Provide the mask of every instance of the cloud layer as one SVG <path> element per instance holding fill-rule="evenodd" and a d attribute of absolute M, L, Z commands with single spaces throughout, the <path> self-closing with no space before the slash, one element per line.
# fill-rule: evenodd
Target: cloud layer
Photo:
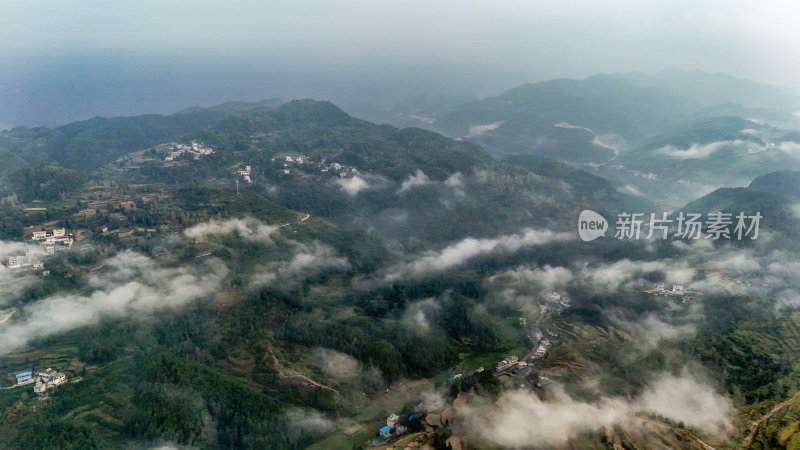
<path fill-rule="evenodd" d="M 223 220 L 213 220 L 195 225 L 185 230 L 184 235 L 190 238 L 201 240 L 216 235 L 221 235 L 236 234 L 245 239 L 267 243 L 272 243 L 273 234 L 279 230 L 278 226 L 267 225 L 257 219 L 249 218 L 238 218 Z"/>
<path fill-rule="evenodd" d="M 349 196 L 356 196 L 360 192 L 370 187 L 368 182 L 363 178 L 357 175 L 347 178 L 340 178 L 336 180 L 337 185 Z"/>
<path fill-rule="evenodd" d="M 340 271 L 349 269 L 350 265 L 347 258 L 337 255 L 335 250 L 328 245 L 317 242 L 306 244 L 294 242 L 294 254 L 289 260 L 271 262 L 256 268 L 255 273 L 252 278 L 252 285 L 257 286 L 269 285 L 277 283 L 292 285 L 300 281 L 328 271 Z"/>
<path fill-rule="evenodd" d="M 545 244 L 556 241 L 569 239 L 573 236 L 568 233 L 562 233 L 545 230 L 527 229 L 517 234 L 505 235 L 490 239 L 482 239 L 468 238 L 446 247 L 438 252 L 429 252 L 410 262 L 391 267 L 385 277 L 386 281 L 394 281 L 405 277 L 414 278 L 420 278 L 451 269 L 462 265 L 473 258 L 495 252 L 513 253 L 525 247 Z"/>
<path fill-rule="evenodd" d="M 416 187 L 428 185 L 432 183 L 429 177 L 421 170 L 417 169 L 415 174 L 408 176 L 402 183 L 398 193 L 403 193 L 408 191 Z"/>
<path fill-rule="evenodd" d="M 6 241 L 0 240 L 0 310 L 9 303 L 27 287 L 36 277 L 27 272 L 17 272 L 7 268 L 8 257 L 29 252 L 39 255 L 44 253 L 43 248 L 41 246 L 15 241 Z"/>
<path fill-rule="evenodd" d="M 680 375 L 662 374 L 655 377 L 638 398 L 628 399 L 613 397 L 602 397 L 595 401 L 584 401 L 573 398 L 556 384 L 548 392 L 548 397 L 545 401 L 533 393 L 522 391 L 510 391 L 503 394 L 495 405 L 471 407 L 464 413 L 464 433 L 475 439 L 508 448 L 553 447 L 563 446 L 582 433 L 600 431 L 607 427 L 616 426 L 631 430 L 641 427 L 642 420 L 641 413 L 654 413 L 699 429 L 710 435 L 719 435 L 730 430 L 732 426 L 730 419 L 733 409 L 731 400 L 716 394 L 711 387 L 684 370 Z"/>
<path fill-rule="evenodd" d="M 227 271 L 224 265 L 215 260 L 206 261 L 203 266 L 191 267 L 164 267 L 149 257 L 130 251 L 124 251 L 106 260 L 104 270 L 89 277 L 89 291 L 83 294 L 61 294 L 39 300 L 23 307 L 13 321 L 0 328 L 0 354 L 10 353 L 26 346 L 31 340 L 70 331 L 85 326 L 95 324 L 106 318 L 129 317 L 146 317 L 161 311 L 178 308 L 218 291 Z"/>
<path fill-rule="evenodd" d="M 720 141 L 707 144 L 694 144 L 687 148 L 683 149 L 675 147 L 671 145 L 665 146 L 656 151 L 671 158 L 678 159 L 697 159 L 706 158 L 721 149 L 728 147 L 740 147 L 747 144 L 747 147 L 755 146 L 755 144 L 745 142 L 741 140 L 734 140 L 730 141 Z"/>

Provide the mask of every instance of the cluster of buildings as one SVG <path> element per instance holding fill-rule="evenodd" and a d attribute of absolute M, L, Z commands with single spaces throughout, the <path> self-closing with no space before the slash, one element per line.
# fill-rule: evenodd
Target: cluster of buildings
<path fill-rule="evenodd" d="M 192 141 L 190 145 L 182 144 L 173 144 L 169 152 L 168 156 L 165 157 L 164 161 L 167 162 L 174 161 L 180 157 L 187 154 L 192 156 L 196 160 L 203 156 L 212 154 L 214 151 L 211 147 L 198 142 Z"/>
<path fill-rule="evenodd" d="M 560 311 L 562 309 L 567 308 L 571 306 L 571 301 L 569 297 L 565 296 L 554 290 L 549 290 L 544 295 L 545 303 L 539 305 L 541 312 L 544 313 L 548 312 L 550 310 Z"/>
<path fill-rule="evenodd" d="M 237 175 L 241 176 L 246 183 L 252 183 L 251 174 L 251 166 L 247 164 L 244 168 L 237 171 Z"/>
<path fill-rule="evenodd" d="M 502 360 L 497 364 L 495 368 L 495 372 L 501 372 L 517 366 L 519 362 L 519 358 L 516 356 L 510 356 Z"/>
<path fill-rule="evenodd" d="M 16 386 L 22 386 L 30 384 L 34 384 L 34 392 L 38 394 L 44 394 L 48 390 L 63 384 L 67 382 L 67 377 L 65 373 L 57 371 L 51 368 L 47 368 L 47 369 L 35 372 L 31 371 L 22 372 L 15 374 L 16 382 Z"/>
<path fill-rule="evenodd" d="M 518 377 L 526 377 L 534 368 L 534 364 L 521 360 L 516 356 L 509 356 L 508 358 L 504 359 L 497 364 L 494 371 L 498 374 L 512 374 Z"/>
<path fill-rule="evenodd" d="M 341 178 L 346 178 L 354 175 L 358 173 L 358 170 L 353 166 L 349 166 L 341 164 L 337 162 L 333 162 L 328 165 L 323 167 L 321 170 L 323 173 L 328 172 L 332 172 L 336 174 Z"/>
<path fill-rule="evenodd" d="M 66 228 L 56 228 L 49 231 L 45 230 L 33 231 L 31 234 L 32 239 L 45 247 L 45 251 L 46 255 L 51 255 L 70 248 L 74 242 L 74 238 L 72 234 L 67 232 Z M 41 259 L 41 253 L 29 250 L 24 253 L 19 253 L 8 256 L 6 263 L 6 268 L 18 270 L 31 268 L 35 270 L 43 269 L 44 265 Z"/>
<path fill-rule="evenodd" d="M 46 230 L 34 231 L 32 234 L 32 239 L 38 242 L 46 248 L 46 253 L 49 255 L 65 250 L 71 247 L 74 242 L 74 238 L 72 234 L 67 232 L 66 228 L 55 228 L 49 232 Z"/>
<path fill-rule="evenodd" d="M 556 291 L 549 291 L 546 296 L 546 300 L 552 303 L 556 303 L 565 308 L 569 307 L 571 303 L 570 298 L 563 295 Z"/>
<path fill-rule="evenodd" d="M 679 285 L 673 284 L 671 290 L 667 290 L 664 283 L 657 283 L 654 288 L 655 293 L 661 295 L 670 295 L 683 296 L 686 292 L 684 285 Z"/>
<path fill-rule="evenodd" d="M 32 268 L 35 270 L 43 269 L 44 265 L 37 255 L 30 251 L 28 251 L 24 254 L 12 255 L 7 259 L 7 267 L 10 269 L 15 269 Z"/>
<path fill-rule="evenodd" d="M 551 345 L 550 341 L 546 339 L 542 339 L 538 344 L 538 346 L 531 356 L 532 359 L 539 359 L 543 358 Z"/>
<path fill-rule="evenodd" d="M 642 172 L 635 170 L 631 172 L 633 176 L 642 178 L 648 180 L 654 180 L 658 178 L 658 175 L 652 172 Z"/>
<path fill-rule="evenodd" d="M 622 172 L 629 174 L 632 176 L 646 180 L 652 180 L 663 179 L 657 173 L 651 172 L 641 171 L 627 168 L 621 164 L 608 164 L 607 167 Z M 678 180 L 678 182 L 686 182 L 682 180 Z"/>
<path fill-rule="evenodd" d="M 65 373 L 56 371 L 51 368 L 49 368 L 43 371 L 37 372 L 37 380 L 34 386 L 34 392 L 38 394 L 43 394 L 48 390 L 65 383 L 68 380 Z"/>
<path fill-rule="evenodd" d="M 324 158 L 320 161 L 314 161 L 307 157 L 302 155 L 298 156 L 290 155 L 284 156 L 283 169 L 283 173 L 287 175 L 291 174 L 293 169 L 300 165 L 312 165 L 317 167 L 323 173 L 332 173 L 341 178 L 346 178 L 354 175 L 358 173 L 358 169 L 356 167 L 336 162 L 331 162 Z M 277 161 L 274 157 L 271 161 Z"/>
<path fill-rule="evenodd" d="M 513 375 L 520 377 L 524 377 L 528 375 L 532 371 L 534 367 L 534 363 L 528 363 L 524 361 L 519 361 L 514 371 L 513 370 Z"/>
<path fill-rule="evenodd" d="M 694 291 L 687 289 L 682 285 L 673 284 L 669 290 L 664 283 L 656 283 L 653 289 L 646 291 L 645 292 L 657 295 L 680 298 L 685 301 L 688 299 L 692 299 L 701 295 L 701 292 Z"/>
<path fill-rule="evenodd" d="M 396 414 L 391 414 L 386 421 L 386 425 L 382 426 L 378 431 L 380 436 L 387 439 L 393 436 L 399 436 L 407 432 L 407 427 L 398 424 L 399 420 L 399 416 Z"/>
<path fill-rule="evenodd" d="M 533 325 L 528 330 L 528 334 L 529 338 L 535 346 L 535 350 L 529 355 L 531 359 L 540 359 L 544 357 L 551 344 L 551 343 L 545 336 L 545 332 L 543 332 L 539 326 Z M 551 337 L 556 337 L 558 336 L 557 332 L 551 330 L 547 327 L 546 334 Z"/>
<path fill-rule="evenodd" d="M 300 156 L 286 155 L 284 158 L 283 166 L 282 170 L 285 175 L 289 175 L 292 173 L 292 169 L 298 165 L 302 165 L 308 162 L 312 162 L 306 157 L 301 155 Z M 273 163 L 277 158 L 272 158 Z"/>

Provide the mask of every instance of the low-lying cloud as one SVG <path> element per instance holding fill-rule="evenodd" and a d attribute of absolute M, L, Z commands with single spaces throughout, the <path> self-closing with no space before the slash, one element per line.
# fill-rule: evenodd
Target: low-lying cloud
<path fill-rule="evenodd" d="M 669 145 L 660 148 L 656 151 L 671 158 L 678 159 L 697 159 L 706 158 L 722 148 L 729 147 L 740 147 L 746 144 L 748 147 L 756 145 L 752 143 L 747 143 L 741 140 L 730 140 L 726 141 L 719 141 L 706 144 L 693 144 L 689 147 L 684 149 Z"/>
<path fill-rule="evenodd" d="M 660 347 L 663 341 L 680 340 L 691 338 L 695 336 L 697 332 L 696 326 L 692 323 L 674 324 L 663 320 L 655 314 L 651 314 L 641 320 L 635 321 L 630 321 L 618 316 L 611 312 L 606 312 L 605 315 L 611 324 L 618 328 L 622 329 L 631 333 L 637 344 L 638 349 L 643 352 L 649 352 Z"/>
<path fill-rule="evenodd" d="M 292 408 L 286 412 L 286 418 L 288 423 L 286 436 L 291 439 L 295 439 L 304 434 L 308 434 L 316 436 L 321 436 L 335 429 L 335 423 L 318 411 L 310 409 Z"/>
<path fill-rule="evenodd" d="M 340 189 L 345 192 L 349 196 L 355 196 L 362 191 L 369 188 L 369 183 L 365 179 L 357 175 L 352 177 L 346 178 L 340 178 L 336 180 L 336 182 Z"/>
<path fill-rule="evenodd" d="M 295 247 L 293 255 L 289 260 L 273 262 L 257 268 L 252 280 L 253 286 L 271 285 L 276 283 L 289 284 L 294 284 L 304 279 L 315 276 L 327 271 L 338 271 L 350 269 L 350 264 L 346 257 L 337 255 L 334 248 L 316 241 L 308 244 L 294 242 Z"/>
<path fill-rule="evenodd" d="M 34 245 L 29 243 L 16 241 L 8 241 L 0 240 L 0 258 L 2 263 L 6 263 L 9 256 L 12 256 L 22 254 L 29 252 L 36 254 L 44 254 L 43 247 L 38 245 Z"/>
<path fill-rule="evenodd" d="M 0 354 L 6 354 L 23 348 L 32 340 L 62 333 L 99 322 L 105 318 L 130 317 L 148 317 L 160 311 L 178 308 L 212 294 L 220 288 L 221 282 L 227 273 L 226 267 L 216 259 L 208 260 L 201 266 L 164 267 L 149 257 L 130 251 L 124 251 L 106 260 L 104 271 L 89 276 L 89 292 L 82 294 L 61 294 L 39 300 L 20 309 L 14 321 L 0 328 Z"/>
<path fill-rule="evenodd" d="M 526 229 L 520 233 L 488 239 L 467 238 L 449 246 L 437 252 L 429 252 L 410 262 L 405 263 L 391 267 L 385 277 L 386 281 L 393 281 L 404 278 L 420 278 L 461 266 L 473 258 L 495 252 L 512 253 L 526 247 L 545 244 L 556 241 L 570 239 L 572 234 L 563 232 L 555 232 L 547 230 Z"/>
<path fill-rule="evenodd" d="M 213 220 L 195 225 L 185 230 L 184 235 L 192 239 L 202 240 L 210 236 L 236 234 L 245 239 L 267 243 L 272 243 L 272 238 L 275 232 L 279 231 L 279 226 L 268 225 L 254 218 L 246 217 L 248 218 L 238 218 L 223 220 Z"/>
<path fill-rule="evenodd" d="M 728 432 L 732 426 L 730 418 L 734 410 L 731 400 L 716 393 L 710 386 L 691 377 L 687 369 L 679 376 L 668 374 L 663 374 L 655 379 L 639 398 L 639 408 L 644 411 L 652 412 L 677 422 L 683 422 L 689 426 L 697 428 L 710 435 L 717 436 Z"/>
<path fill-rule="evenodd" d="M 29 272 L 21 272 L 9 269 L 5 265 L 8 261 L 8 257 L 24 254 L 28 252 L 41 256 L 44 252 L 41 246 L 20 242 L 0 240 L 0 309 L 9 304 L 31 284 L 37 278 Z"/>
<path fill-rule="evenodd" d="M 431 329 L 433 322 L 440 312 L 442 308 L 441 302 L 435 298 L 428 298 L 411 303 L 404 312 L 402 320 L 408 327 L 416 331 L 427 332 Z"/>
<path fill-rule="evenodd" d="M 416 187 L 420 187 L 432 184 L 432 182 L 428 176 L 421 170 L 417 169 L 415 174 L 408 176 L 402 183 L 398 193 L 402 194 Z"/>
<path fill-rule="evenodd" d="M 491 277 L 490 280 L 494 280 L 498 278 L 507 278 L 519 281 L 533 282 L 546 289 L 551 289 L 559 285 L 564 285 L 571 281 L 573 277 L 572 271 L 564 267 L 545 265 L 545 266 L 532 268 L 528 266 L 520 266 L 514 269 L 506 271 Z"/>
<path fill-rule="evenodd" d="M 778 150 L 779 150 L 793 157 L 800 157 L 800 142 L 790 141 L 784 141 L 777 146 Z"/>
<path fill-rule="evenodd" d="M 463 414 L 463 433 L 477 440 L 506 448 L 553 447 L 563 446 L 583 433 L 600 431 L 605 428 L 617 426 L 628 430 L 641 428 L 643 419 L 640 415 L 644 413 L 655 413 L 675 421 L 681 421 L 710 435 L 716 436 L 729 431 L 732 425 L 730 419 L 733 409 L 731 400 L 718 394 L 711 387 L 685 370 L 680 375 L 664 374 L 656 376 L 639 397 L 631 399 L 604 396 L 595 401 L 585 401 L 574 399 L 558 385 L 553 385 L 548 394 L 549 398 L 545 401 L 533 393 L 522 391 L 510 391 L 502 394 L 496 404 L 468 408 Z"/>
<path fill-rule="evenodd" d="M 685 261 L 678 261 L 670 259 L 655 261 L 643 261 L 623 259 L 616 262 L 585 268 L 581 272 L 582 278 L 590 283 L 594 289 L 605 291 L 613 291 L 622 287 L 631 288 L 645 274 L 651 272 L 663 272 L 667 282 L 678 284 L 687 284 L 693 280 L 697 271 Z"/>
<path fill-rule="evenodd" d="M 357 380 L 362 371 L 362 364 L 352 356 L 332 349 L 318 347 L 312 350 L 312 354 L 313 360 L 317 362 L 324 373 L 340 382 Z"/>
<path fill-rule="evenodd" d="M 492 123 L 484 124 L 474 125 L 469 128 L 468 137 L 472 137 L 481 135 L 491 131 L 497 130 L 503 125 L 505 121 L 500 120 Z"/>

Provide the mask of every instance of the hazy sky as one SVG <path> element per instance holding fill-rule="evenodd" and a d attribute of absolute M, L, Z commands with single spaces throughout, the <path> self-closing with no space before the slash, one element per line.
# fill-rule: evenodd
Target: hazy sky
<path fill-rule="evenodd" d="M 191 85 L 195 65 L 211 64 L 209 72 L 220 72 L 196 84 L 208 94 L 209 86 L 225 82 L 225 72 L 239 88 L 219 89 L 218 96 L 202 97 L 196 103 L 205 103 L 230 95 L 255 98 L 267 96 L 317 96 L 361 100 L 356 94 L 361 87 L 403 83 L 435 89 L 440 85 L 469 90 L 472 95 L 491 95 L 525 81 L 538 81 L 555 77 L 584 77 L 598 72 L 657 71 L 672 67 L 720 72 L 775 84 L 800 84 L 800 2 L 760 0 L 561 0 L 557 1 L 409 0 L 288 0 L 171 1 L 167 0 L 0 0 L 0 90 L 16 89 L 21 82 L 29 89 L 60 79 L 63 67 L 72 61 L 81 66 L 143 86 L 163 74 L 184 76 Z M 251 93 L 251 82 L 246 75 L 265 78 L 264 88 Z M 124 74 L 114 72 L 114 66 L 127 65 Z M 192 67 L 188 74 L 175 66 Z M 34 83 L 24 77 L 45 80 Z"/>

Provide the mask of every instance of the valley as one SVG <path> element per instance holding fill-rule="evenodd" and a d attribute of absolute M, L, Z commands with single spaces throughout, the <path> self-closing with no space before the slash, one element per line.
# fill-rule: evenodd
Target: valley
<path fill-rule="evenodd" d="M 2 261 L 32 245 L 32 233 L 62 227 L 74 235 L 73 247 L 43 258 L 40 270 L 0 270 L 4 319 L 0 324 L 2 385 L 9 388 L 18 374 L 51 368 L 69 380 L 37 394 L 30 385 L 0 392 L 0 446 L 29 441 L 34 447 L 108 448 L 174 445 L 199 448 L 337 449 L 461 445 L 470 448 L 587 448 L 734 448 L 760 442 L 752 430 L 774 418 L 758 412 L 782 403 L 797 390 L 797 337 L 794 204 L 798 187 L 795 172 L 774 172 L 754 180 L 748 188 L 718 190 L 689 204 L 699 210 L 764 212 L 763 239 L 751 243 L 666 240 L 578 240 L 575 221 L 584 208 L 612 217 L 624 211 L 657 211 L 658 205 L 597 175 L 626 159 L 626 151 L 605 154 L 594 169 L 528 154 L 495 159 L 483 147 L 420 129 L 400 129 L 352 118 L 331 103 L 306 100 L 227 113 L 193 110 L 190 115 L 206 125 L 184 123 L 173 132 L 140 137 L 136 146 L 127 143 L 130 130 L 159 121 L 151 116 L 89 121 L 53 130 L 14 129 L 0 134 L 1 145 L 26 159 L 26 166 L 2 179 Z M 653 295 L 653 285 L 678 285 L 703 296 Z M 83 155 L 70 136 L 103 151 Z M 520 430 L 519 420 L 538 424 Z"/>

